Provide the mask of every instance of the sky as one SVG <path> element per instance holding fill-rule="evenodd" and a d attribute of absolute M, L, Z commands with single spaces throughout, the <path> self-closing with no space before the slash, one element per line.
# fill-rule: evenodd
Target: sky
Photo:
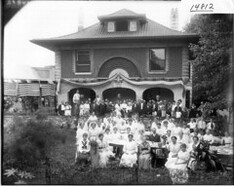
<path fill-rule="evenodd" d="M 40 67 L 50 65 L 54 65 L 55 62 L 54 57 L 54 52 L 34 44 L 29 41 L 33 39 L 56 37 L 77 32 L 79 20 L 82 20 L 84 27 L 87 27 L 98 22 L 97 16 L 109 14 L 124 8 L 131 10 L 137 13 L 141 13 L 146 14 L 146 17 L 168 27 L 170 26 L 170 12 L 172 8 L 178 8 L 179 18 L 179 30 L 182 30 L 185 24 L 189 22 L 191 15 L 186 13 L 180 5 L 179 1 L 172 2 L 164 1 L 107 1 L 34 1 L 30 2 L 13 17 L 4 28 L 4 70 L 5 74 L 12 73 L 12 67 L 17 71 L 18 67 L 24 65 Z M 78 18 L 82 17 L 82 19 Z"/>

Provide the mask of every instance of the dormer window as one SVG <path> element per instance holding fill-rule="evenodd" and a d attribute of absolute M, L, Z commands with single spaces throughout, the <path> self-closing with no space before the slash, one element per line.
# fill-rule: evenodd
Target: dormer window
<path fill-rule="evenodd" d="M 108 21 L 107 24 L 107 31 L 110 32 L 126 31 L 137 31 L 137 21 L 135 20 L 117 20 L 115 21 Z"/>
<path fill-rule="evenodd" d="M 129 22 L 126 20 L 118 20 L 120 21 L 116 21 L 115 25 L 116 23 L 115 27 L 116 25 L 116 31 L 128 31 L 128 26 Z"/>
<path fill-rule="evenodd" d="M 137 22 L 135 21 L 130 21 L 129 31 L 136 31 L 137 29 Z"/>
<path fill-rule="evenodd" d="M 108 32 L 114 32 L 115 30 L 115 26 L 114 22 L 110 21 L 111 22 L 108 22 L 107 28 Z"/>

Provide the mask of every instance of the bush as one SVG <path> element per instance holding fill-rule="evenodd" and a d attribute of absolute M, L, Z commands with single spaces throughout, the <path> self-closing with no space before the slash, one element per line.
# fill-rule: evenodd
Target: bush
<path fill-rule="evenodd" d="M 22 170 L 26 170 L 31 167 L 35 167 L 40 165 L 48 159 L 54 158 L 50 155 L 55 145 L 56 145 L 60 142 L 65 143 L 67 137 L 64 135 L 59 127 L 53 125 L 51 121 L 46 120 L 45 114 L 41 113 L 36 115 L 36 119 L 30 119 L 26 120 L 23 118 L 18 117 L 14 117 L 14 119 L 11 124 L 4 128 L 4 140 L 3 163 L 4 169 L 15 168 Z"/>

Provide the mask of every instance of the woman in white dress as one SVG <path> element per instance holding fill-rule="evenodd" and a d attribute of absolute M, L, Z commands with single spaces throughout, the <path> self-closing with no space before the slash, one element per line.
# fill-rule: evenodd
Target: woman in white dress
<path fill-rule="evenodd" d="M 106 141 L 102 138 L 105 136 L 101 133 L 102 134 L 99 134 L 97 142 L 98 146 L 99 160 L 99 167 L 104 168 L 106 167 L 108 161 L 111 156 L 114 156 L 113 152 L 110 150 L 108 145 L 107 141 Z"/>
<path fill-rule="evenodd" d="M 168 145 L 169 154 L 168 155 L 168 159 L 165 165 L 166 167 L 170 167 L 172 163 L 173 165 L 177 159 L 178 153 L 180 149 L 180 144 L 177 143 L 177 138 L 176 136 L 172 136 L 171 139 L 172 142 Z"/>
<path fill-rule="evenodd" d="M 131 134 L 128 135 L 128 140 L 124 145 L 123 150 L 123 154 L 121 158 L 120 165 L 121 166 L 129 167 L 133 167 L 134 163 L 135 165 L 137 160 L 137 155 L 138 149 L 137 144 L 133 139 L 133 135 Z"/>
<path fill-rule="evenodd" d="M 142 138 L 142 142 L 139 146 L 140 155 L 139 156 L 139 169 L 148 170 L 150 167 L 150 146 L 149 142 L 146 141 L 146 137 L 144 135 Z"/>
<path fill-rule="evenodd" d="M 184 124 L 182 129 L 183 135 L 183 139 L 184 143 L 188 145 L 190 142 L 190 129 L 186 126 L 188 125 Z"/>
<path fill-rule="evenodd" d="M 89 138 L 91 142 L 93 140 L 96 141 L 98 137 L 98 135 L 100 132 L 99 128 L 98 128 L 96 123 L 94 122 L 93 121 L 90 125 L 92 126 L 89 128 Z"/>
<path fill-rule="evenodd" d="M 170 176 L 172 180 L 173 184 L 183 184 L 187 182 L 188 180 L 188 173 L 187 164 L 190 156 L 189 152 L 186 148 L 186 144 L 181 144 L 180 147 L 180 149 L 177 155 L 177 158 L 175 158 L 175 161 L 169 164 L 166 164 L 167 169 L 169 170 Z"/>
<path fill-rule="evenodd" d="M 178 138 L 180 133 L 182 132 L 182 129 L 177 122 L 175 123 L 176 127 L 174 127 L 172 131 L 172 135 L 177 137 Z"/>

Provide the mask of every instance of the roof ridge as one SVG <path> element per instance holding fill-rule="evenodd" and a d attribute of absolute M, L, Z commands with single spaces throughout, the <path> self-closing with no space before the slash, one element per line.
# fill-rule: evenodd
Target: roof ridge
<path fill-rule="evenodd" d="M 64 35 L 58 37 L 50 38 L 51 39 L 58 39 L 62 37 L 70 36 L 75 34 L 80 33 L 86 30 L 96 26 L 100 24 L 101 23 L 96 23 L 94 24 L 89 26 L 81 30 L 70 34 Z"/>
<path fill-rule="evenodd" d="M 122 9 L 117 11 L 110 14 L 108 14 L 105 16 L 110 15 L 108 16 L 113 15 L 114 15 L 119 13 L 123 11 L 125 11 L 135 14 L 140 14 L 138 13 L 137 13 L 131 10 L 124 8 Z"/>

